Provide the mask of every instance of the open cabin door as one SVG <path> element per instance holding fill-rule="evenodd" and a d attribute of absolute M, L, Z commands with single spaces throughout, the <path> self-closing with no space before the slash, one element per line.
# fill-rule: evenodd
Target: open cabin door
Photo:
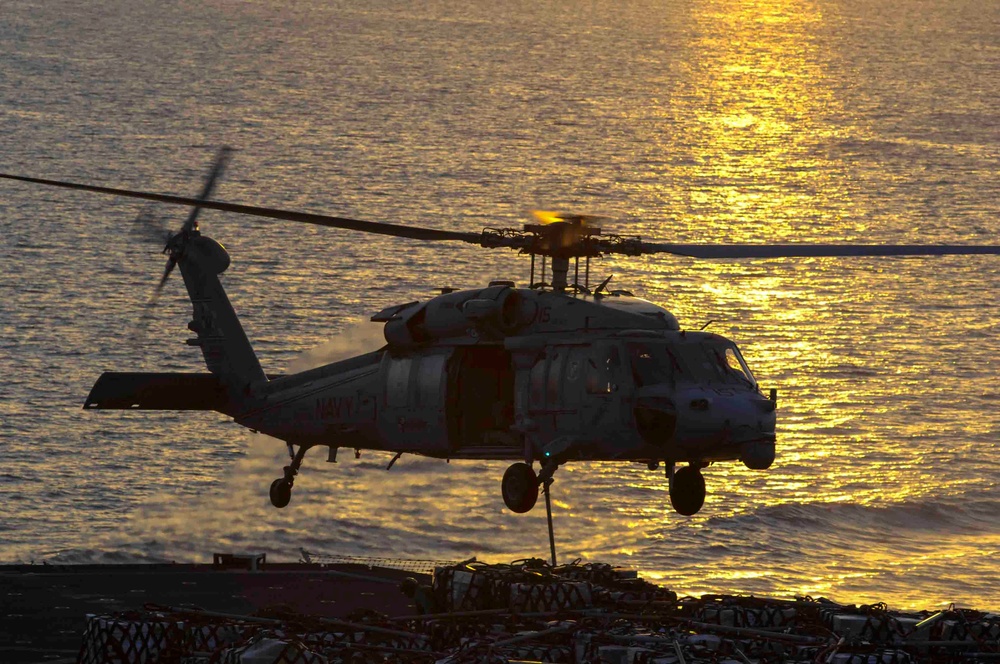
<path fill-rule="evenodd" d="M 447 417 L 452 448 L 501 447 L 521 447 L 520 439 L 508 431 L 514 420 L 514 372 L 509 351 L 500 346 L 470 346 L 456 348 L 450 362 L 449 373 Z"/>

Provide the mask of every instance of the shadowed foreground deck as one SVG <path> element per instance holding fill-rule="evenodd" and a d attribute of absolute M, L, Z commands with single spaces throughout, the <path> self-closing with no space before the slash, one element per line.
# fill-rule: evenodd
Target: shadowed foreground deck
<path fill-rule="evenodd" d="M 360 609 L 369 609 L 390 615 L 414 614 L 414 603 L 397 589 L 400 581 L 411 576 L 428 583 L 430 577 L 412 572 L 355 565 L 320 566 L 313 563 L 266 564 L 261 571 L 216 568 L 209 564 L 40 565 L 0 565 L 0 661 L 4 664 L 32 664 L 38 662 L 75 662 L 87 622 L 87 614 L 103 614 L 140 609 L 146 604 L 179 607 L 196 607 L 215 612 L 249 615 L 268 609 L 289 608 L 298 613 L 332 618 L 341 617 Z"/>

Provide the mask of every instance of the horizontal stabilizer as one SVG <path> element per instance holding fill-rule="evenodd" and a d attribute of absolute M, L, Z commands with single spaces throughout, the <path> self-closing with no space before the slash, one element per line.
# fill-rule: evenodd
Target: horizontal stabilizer
<path fill-rule="evenodd" d="M 226 389 L 216 375 L 196 373 L 152 373 L 130 372 L 105 372 L 97 380 L 85 402 L 84 409 L 143 409 L 166 410 L 210 410 L 226 412 L 229 401 Z"/>

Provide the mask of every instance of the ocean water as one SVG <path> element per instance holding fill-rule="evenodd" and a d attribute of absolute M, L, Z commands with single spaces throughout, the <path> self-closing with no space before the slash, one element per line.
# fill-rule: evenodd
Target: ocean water
<path fill-rule="evenodd" d="M 0 171 L 193 196 L 218 145 L 239 148 L 217 196 L 225 200 L 463 231 L 522 224 L 533 207 L 609 215 L 604 231 L 686 242 L 999 242 L 1000 230 L 1000 4 L 957 0 L 454 1 L 187 0 L 12 0 L 0 11 Z M 560 468 L 552 489 L 559 556 L 629 565 L 681 593 L 719 592 L 824 596 L 845 602 L 885 601 L 893 608 L 932 609 L 950 604 L 1000 610 L 1000 313 L 998 257 L 704 261 L 661 257 L 600 259 L 594 272 L 672 310 L 688 329 L 704 325 L 737 341 L 765 389 L 779 389 L 778 460 L 766 473 L 722 463 L 705 470 L 710 494 L 702 512 L 687 519 L 671 511 L 662 472 L 608 462 Z M 80 405 L 102 370 L 202 371 L 199 352 L 183 344 L 190 306 L 176 277 L 152 310 L 146 307 L 165 262 L 156 243 L 133 222 L 143 212 L 179 228 L 186 211 L 5 181 L 0 193 L 0 562 L 205 561 L 216 551 L 260 551 L 290 561 L 305 550 L 340 554 L 504 561 L 548 552 L 544 509 L 518 516 L 504 509 L 498 487 L 505 463 L 441 462 L 405 456 L 387 473 L 388 454 L 308 456 L 288 509 L 271 508 L 266 491 L 285 461 L 284 446 L 210 413 L 84 412 Z M 228 246 L 234 260 L 224 282 L 267 371 L 277 373 L 379 347 L 381 330 L 366 317 L 388 305 L 430 297 L 441 286 L 473 287 L 495 278 L 527 279 L 527 265 L 513 253 L 424 243 L 206 212 L 201 228 Z"/>

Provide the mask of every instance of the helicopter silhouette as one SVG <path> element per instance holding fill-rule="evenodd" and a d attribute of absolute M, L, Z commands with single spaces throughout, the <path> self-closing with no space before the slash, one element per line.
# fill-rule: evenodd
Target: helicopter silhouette
<path fill-rule="evenodd" d="M 1000 254 L 999 245 L 690 244 L 660 243 L 600 232 L 599 217 L 535 211 L 536 221 L 521 228 L 487 228 L 479 233 L 439 230 L 215 201 L 210 199 L 232 151 L 222 148 L 197 199 L 7 174 L 0 178 L 192 207 L 186 222 L 166 243 L 167 264 L 156 291 L 157 295 L 178 266 L 193 307 L 188 344 L 200 349 L 209 373 L 106 372 L 99 377 L 83 405 L 87 409 L 214 410 L 233 418 L 239 425 L 285 441 L 291 460 L 268 491 L 273 506 L 286 507 L 306 453 L 314 447 L 328 447 L 328 461 L 335 461 L 339 448 L 395 452 L 389 468 L 405 453 L 441 459 L 512 460 L 501 481 L 502 501 L 515 513 L 529 512 L 562 464 L 586 460 L 622 461 L 664 467 L 672 506 L 681 515 L 693 515 L 703 507 L 707 489 L 702 470 L 716 462 L 737 461 L 754 470 L 767 470 L 776 458 L 777 390 L 765 395 L 734 342 L 716 333 L 683 330 L 672 313 L 627 291 L 610 289 L 610 276 L 591 288 L 591 259 L 607 254 L 670 254 L 705 259 L 973 254 Z M 223 245 L 200 232 L 197 219 L 203 208 L 427 241 L 462 242 L 486 248 L 508 248 L 531 257 L 529 286 L 518 288 L 513 281 L 493 281 L 481 289 L 446 291 L 425 302 L 409 302 L 385 308 L 370 319 L 383 324 L 386 345 L 378 350 L 291 375 L 267 377 L 220 282 L 231 260 Z"/>

